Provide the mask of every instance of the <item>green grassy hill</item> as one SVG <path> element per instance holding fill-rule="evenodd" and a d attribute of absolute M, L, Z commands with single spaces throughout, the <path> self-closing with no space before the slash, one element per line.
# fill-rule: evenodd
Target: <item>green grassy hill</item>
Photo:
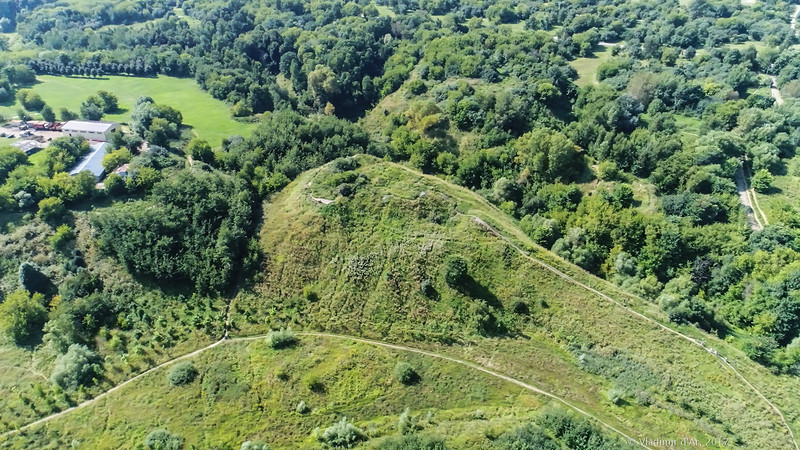
<path fill-rule="evenodd" d="M 241 295 L 234 303 L 233 323 L 241 335 L 287 325 L 401 342 L 416 341 L 430 347 L 491 365 L 495 369 L 558 394 L 635 436 L 697 437 L 726 436 L 744 447 L 792 447 L 780 418 L 739 377 L 710 352 L 557 275 L 526 258 L 474 220 L 472 214 L 486 221 L 515 243 L 588 286 L 594 287 L 666 324 L 656 306 L 635 298 L 534 246 L 509 218 L 472 192 L 394 164 L 363 157 L 358 169 L 341 171 L 329 165 L 302 175 L 271 202 L 265 213 L 262 241 L 267 257 L 264 278 L 252 295 Z M 800 409 L 795 399 L 787 395 L 798 382 L 790 377 L 777 377 L 747 359 L 740 351 L 715 338 L 686 328 L 682 332 L 695 335 L 724 356 L 794 422 Z M 456 290 L 448 286 L 443 276 L 444 261 L 452 255 L 461 255 L 469 265 L 469 277 Z M 327 206 L 318 199 L 334 200 Z"/>
<path fill-rule="evenodd" d="M 47 442 L 42 448 L 64 448 L 78 442 L 78 448 L 136 448 L 152 429 L 164 428 L 185 437 L 186 448 L 238 448 L 245 441 L 268 442 L 271 448 L 318 448 L 317 434 L 346 416 L 370 437 L 365 446 L 378 447 L 399 436 L 399 417 L 408 407 L 412 431 L 422 435 L 448 436 L 447 443 L 455 448 L 477 448 L 491 445 L 491 438 L 525 423 L 540 422 L 546 428 L 545 416 L 564 411 L 553 402 L 509 383 L 453 363 L 415 354 L 352 341 L 321 337 L 303 336 L 299 345 L 289 349 L 274 350 L 263 340 L 231 342 L 207 351 L 191 360 L 199 375 L 185 386 L 172 386 L 167 379 L 168 369 L 159 370 L 90 406 L 9 441 L 10 448 L 25 448 Z M 393 369 L 399 361 L 411 364 L 419 378 L 406 386 L 393 377 Z M 301 401 L 307 405 L 307 411 L 297 411 Z"/>
<path fill-rule="evenodd" d="M 538 248 L 520 231 L 514 220 L 471 191 L 396 164 L 365 156 L 337 161 L 302 174 L 266 205 L 261 233 L 264 267 L 251 288 L 239 292 L 231 304 L 231 336 L 235 339 L 289 326 L 298 331 L 321 331 L 406 345 L 469 361 L 552 394 L 568 405 L 467 367 L 431 357 L 342 339 L 302 336 L 298 347 L 276 352 L 261 341 L 234 340 L 193 357 L 200 376 L 190 385 L 174 389 L 165 381 L 169 368 L 158 369 L 84 408 L 0 441 L 0 448 L 62 448 L 76 442 L 80 448 L 135 448 L 153 428 L 167 428 L 198 448 L 237 448 L 244 440 L 260 439 L 275 448 L 317 447 L 314 429 L 325 429 L 345 415 L 368 434 L 370 448 L 396 436 L 398 416 L 407 406 L 419 420 L 422 433 L 444 436 L 452 448 L 489 448 L 501 434 L 530 421 L 543 424 L 541 409 L 582 410 L 595 417 L 594 426 L 609 425 L 636 439 L 723 439 L 726 448 L 795 448 L 778 414 L 731 369 L 709 351 L 627 309 L 623 304 L 667 324 L 656 306 L 637 299 Z M 794 428 L 800 410 L 797 379 L 773 375 L 724 342 L 688 327 L 674 328 L 711 346 L 780 409 Z M 405 388 L 392 380 L 392 369 L 398 361 L 409 361 L 421 376 L 420 383 Z M 292 412 L 301 399 L 312 408 L 307 416 Z M 453 269 L 456 256 L 466 263 L 466 274 Z"/>

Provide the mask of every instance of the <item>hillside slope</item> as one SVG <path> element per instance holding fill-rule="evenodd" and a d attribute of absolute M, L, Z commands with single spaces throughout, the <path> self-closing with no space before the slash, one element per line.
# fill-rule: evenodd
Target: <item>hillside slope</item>
<path fill-rule="evenodd" d="M 234 333 L 247 335 L 282 326 L 358 335 L 391 342 L 417 341 L 421 345 L 472 360 L 559 395 L 635 437 L 695 438 L 704 443 L 708 437 L 727 437 L 730 445 L 756 448 L 795 447 L 779 415 L 731 369 L 710 352 L 608 300 L 614 298 L 666 323 L 654 306 L 636 299 L 535 247 L 510 219 L 472 192 L 394 164 L 360 156 L 358 165 L 340 161 L 305 173 L 274 198 L 266 210 L 262 234 L 267 269 L 253 293 L 239 295 L 233 306 Z M 726 358 L 794 423 L 800 408 L 788 394 L 798 387 L 797 379 L 774 376 L 720 340 L 684 328 Z M 489 231 L 472 216 L 478 216 L 537 258 L 544 259 L 584 285 L 575 284 L 522 256 L 507 242 Z M 468 274 L 451 288 L 445 280 L 444 266 L 456 254 L 467 262 Z M 598 296 L 586 287 L 603 290 L 610 298 Z"/>
<path fill-rule="evenodd" d="M 350 341 L 323 337 L 303 336 L 299 344 L 290 349 L 274 350 L 262 340 L 228 342 L 191 358 L 198 378 L 184 386 L 170 386 L 166 379 L 170 369 L 161 369 L 87 407 L 55 420 L 46 427 L 39 427 L 0 443 L 2 448 L 65 448 L 78 442 L 78 448 L 139 448 L 151 430 L 162 428 L 185 437 L 185 448 L 239 448 L 243 441 L 269 442 L 270 448 L 320 448 L 313 431 L 318 427 L 323 430 L 346 416 L 369 436 L 366 446 L 381 445 L 382 439 L 398 435 L 398 417 L 408 407 L 413 429 L 422 434 L 451 436 L 449 444 L 461 448 L 485 446 L 495 430 L 506 430 L 542 418 L 536 411 L 551 402 L 508 383 L 454 364 L 418 355 Z M 393 367 L 399 361 L 410 363 L 419 377 L 417 382 L 406 386 L 393 379 Z M 308 410 L 299 413 L 296 406 L 303 401 Z M 552 405 L 543 412 L 556 411 Z"/>

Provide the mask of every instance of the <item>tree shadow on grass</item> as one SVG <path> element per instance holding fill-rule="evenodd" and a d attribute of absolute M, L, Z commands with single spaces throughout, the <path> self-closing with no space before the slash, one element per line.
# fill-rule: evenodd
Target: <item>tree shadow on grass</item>
<path fill-rule="evenodd" d="M 498 309 L 502 311 L 504 308 L 500 301 L 488 288 L 481 284 L 472 277 L 468 275 L 464 280 L 458 290 L 463 294 L 470 297 L 486 301 L 487 305 Z"/>

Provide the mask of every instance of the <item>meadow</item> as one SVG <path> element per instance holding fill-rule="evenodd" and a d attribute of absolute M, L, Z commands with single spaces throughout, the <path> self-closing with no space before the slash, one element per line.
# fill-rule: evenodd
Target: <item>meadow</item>
<path fill-rule="evenodd" d="M 414 430 L 420 433 L 449 436 L 449 443 L 459 448 L 475 448 L 491 444 L 487 437 L 533 419 L 538 410 L 552 402 L 512 384 L 455 364 L 419 355 L 338 339 L 302 336 L 298 345 L 280 350 L 273 349 L 263 340 L 227 343 L 189 359 L 199 372 L 195 380 L 184 386 L 171 386 L 167 378 L 169 366 L 153 372 L 90 406 L 9 440 L 10 448 L 22 448 L 44 442 L 66 447 L 78 440 L 83 448 L 122 448 L 140 445 L 151 430 L 161 428 L 180 433 L 186 438 L 186 448 L 238 448 L 246 440 L 268 442 L 271 448 L 320 448 L 313 434 L 317 428 L 324 429 L 346 417 L 370 436 L 368 445 L 398 434 L 398 418 L 409 407 Z M 394 378 L 393 369 L 398 362 L 407 362 L 419 376 L 414 383 L 404 385 Z M 309 410 L 301 412 L 296 409 L 302 401 Z"/>
<path fill-rule="evenodd" d="M 480 216 L 520 247 L 586 285 L 601 291 L 665 324 L 667 320 L 654 304 L 633 297 L 536 247 L 519 229 L 516 223 L 472 192 L 394 164 L 376 163 L 365 157 L 362 169 L 338 174 L 328 166 L 305 173 L 273 200 L 266 211 L 261 243 L 270 269 L 253 295 L 243 293 L 234 302 L 233 327 L 243 335 L 265 332 L 264 324 L 363 336 L 393 342 L 410 342 L 486 364 L 502 372 L 564 396 L 569 401 L 634 435 L 645 429 L 657 434 L 686 436 L 724 435 L 756 447 L 785 436 L 764 403 L 732 372 L 719 365 L 707 351 L 634 316 L 628 312 L 520 256 L 506 241 L 492 236 L 469 216 Z M 771 375 L 730 344 L 687 326 L 679 330 L 706 342 L 751 379 L 794 421 L 798 407 L 783 394 L 793 379 Z M 450 254 L 467 258 L 470 276 L 465 288 L 453 289 L 443 280 L 442 267 Z M 343 180 L 355 180 L 355 194 L 336 196 Z M 316 204 L 312 198 L 337 199 L 329 205 Z M 620 391 L 625 400 L 613 400 Z"/>
<path fill-rule="evenodd" d="M 594 55 L 590 57 L 580 57 L 569 63 L 577 71 L 579 76 L 575 83 L 579 87 L 591 84 L 598 84 L 596 77 L 597 70 L 600 65 L 611 57 L 611 52 L 609 47 L 603 46 L 597 46 L 594 51 Z"/>
<path fill-rule="evenodd" d="M 77 113 L 82 102 L 89 96 L 94 94 L 99 90 L 104 90 L 114 93 L 119 99 L 120 110 L 116 113 L 104 116 L 103 120 L 122 122 L 128 122 L 135 103 L 140 96 L 151 96 L 156 103 L 169 105 L 182 112 L 184 124 L 190 126 L 197 136 L 207 140 L 214 146 L 219 146 L 224 138 L 234 135 L 248 136 L 256 124 L 238 122 L 232 118 L 227 104 L 212 97 L 198 86 L 193 79 L 163 76 L 151 77 L 104 76 L 100 78 L 54 76 L 43 75 L 36 77 L 39 81 L 30 88 L 42 96 L 43 100 L 57 112 L 62 106 Z M 0 115 L 7 117 L 16 116 L 19 107 L 16 103 L 0 105 Z"/>

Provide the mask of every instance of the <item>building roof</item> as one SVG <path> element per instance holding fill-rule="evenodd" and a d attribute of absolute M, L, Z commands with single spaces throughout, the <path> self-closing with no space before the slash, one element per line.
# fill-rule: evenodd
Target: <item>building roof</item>
<path fill-rule="evenodd" d="M 44 148 L 44 144 L 40 142 L 33 140 L 23 140 L 10 144 L 10 145 L 18 148 L 25 153 L 29 154 L 36 150 Z"/>
<path fill-rule="evenodd" d="M 105 133 L 119 124 L 115 122 L 91 121 L 73 120 L 65 123 L 62 128 L 63 131 L 76 131 L 80 132 L 83 131 Z"/>
<path fill-rule="evenodd" d="M 94 142 L 90 144 L 91 148 L 91 152 L 86 155 L 79 163 L 75 165 L 69 173 L 71 175 L 75 175 L 83 171 L 90 171 L 94 176 L 99 178 L 103 173 L 102 161 L 108 149 L 108 143 L 104 142 Z"/>

